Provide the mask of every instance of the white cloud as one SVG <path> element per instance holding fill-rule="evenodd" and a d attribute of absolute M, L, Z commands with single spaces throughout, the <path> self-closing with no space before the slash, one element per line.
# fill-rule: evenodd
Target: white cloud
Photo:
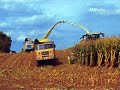
<path fill-rule="evenodd" d="M 5 3 L 10 2 L 22 2 L 26 0 L 1 0 L 1 2 L 7 2 Z"/>
<path fill-rule="evenodd" d="M 23 34 L 22 34 L 18 36 L 17 39 L 19 41 L 24 41 L 27 36 Z"/>
<path fill-rule="evenodd" d="M 19 41 L 24 41 L 26 37 L 27 38 L 28 37 L 36 39 L 35 38 L 41 39 L 39 38 L 43 38 L 43 36 L 48 32 L 46 30 L 42 30 L 42 33 L 40 28 L 40 30 L 34 29 L 34 30 L 20 31 L 21 30 L 18 31 L 12 30 L 4 32 L 13 39 Z"/>
<path fill-rule="evenodd" d="M 9 26 L 7 22 L 0 22 L 0 27 L 4 27 Z"/>
<path fill-rule="evenodd" d="M 5 33 L 9 36 L 13 35 L 13 31 L 9 31 L 5 32 Z"/>
<path fill-rule="evenodd" d="M 13 2 L 16 3 L 22 3 L 29 2 L 33 2 L 33 0 L 1 0 L 0 2 L 9 3 Z"/>
<path fill-rule="evenodd" d="M 84 9 L 88 8 L 86 7 L 87 5 L 83 2 L 79 0 L 77 0 L 74 2 L 71 0 L 67 1 L 63 0 L 65 1 L 62 0 L 58 2 L 59 1 L 51 0 L 53 1 L 49 1 L 49 2 L 42 5 L 41 8 L 45 11 L 42 11 L 48 15 L 54 15 L 56 19 L 65 18 L 71 18 L 72 16 L 72 18 L 80 16 L 78 17 L 80 17 L 82 13 L 80 12 L 86 12 Z"/>
<path fill-rule="evenodd" d="M 111 5 L 117 7 L 115 8 L 120 8 L 120 0 L 104 0 L 104 5 Z"/>
<path fill-rule="evenodd" d="M 52 18 L 49 14 L 49 16 L 44 14 L 45 15 L 36 15 L 25 17 L 20 17 L 16 19 L 15 23 L 19 25 L 20 24 L 21 25 L 25 24 L 29 25 L 37 23 L 35 24 L 41 24 L 47 21 Z M 54 20 L 53 18 L 52 20 Z"/>
<path fill-rule="evenodd" d="M 27 36 L 26 37 L 27 34 L 21 31 L 16 31 L 10 30 L 12 31 L 6 31 L 5 33 L 9 36 L 15 40 L 19 41 L 23 41 Z"/>
<path fill-rule="evenodd" d="M 36 15 L 32 15 L 34 16 L 25 17 L 21 17 L 16 20 L 16 22 L 21 23 L 28 23 L 29 22 L 30 23 L 36 20 L 37 20 L 38 16 Z"/>
<path fill-rule="evenodd" d="M 29 30 L 28 33 L 29 31 L 28 35 L 32 37 L 35 36 L 33 37 L 37 36 L 35 37 L 43 35 L 47 33 L 46 30 L 44 30 L 38 29 L 40 30 L 35 29 L 33 30 Z M 42 32 L 41 33 L 41 31 L 42 31 Z"/>

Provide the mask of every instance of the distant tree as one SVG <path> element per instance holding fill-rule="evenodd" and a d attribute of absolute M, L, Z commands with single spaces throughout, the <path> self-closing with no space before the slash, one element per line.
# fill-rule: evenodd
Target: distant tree
<path fill-rule="evenodd" d="M 8 36 L 1 31 L 0 34 L 0 52 L 10 53 L 8 52 L 10 52 L 11 42 L 12 42 L 11 37 Z"/>

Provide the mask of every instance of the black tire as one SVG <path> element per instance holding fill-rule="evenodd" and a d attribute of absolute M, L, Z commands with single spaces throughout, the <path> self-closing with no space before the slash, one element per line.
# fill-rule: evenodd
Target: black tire
<path fill-rule="evenodd" d="M 37 61 L 37 67 L 38 67 L 42 65 L 42 61 L 38 60 Z"/>
<path fill-rule="evenodd" d="M 55 58 L 51 60 L 51 64 L 54 66 L 58 65 L 57 64 L 57 60 L 56 62 L 57 58 L 56 60 Z"/>

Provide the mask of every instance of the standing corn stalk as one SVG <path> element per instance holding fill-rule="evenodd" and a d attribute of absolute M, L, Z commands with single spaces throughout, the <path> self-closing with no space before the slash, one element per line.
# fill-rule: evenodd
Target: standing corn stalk
<path fill-rule="evenodd" d="M 85 52 L 86 53 L 86 59 L 85 60 L 86 61 L 86 64 L 88 66 L 90 65 L 90 50 L 89 49 L 88 46 L 86 46 L 86 52 Z M 87 44 L 88 45 L 88 44 Z"/>
<path fill-rule="evenodd" d="M 117 63 L 120 64 L 120 37 L 118 40 L 118 47 L 117 54 L 118 52 L 117 56 L 118 54 L 118 59 Z"/>
<path fill-rule="evenodd" d="M 88 47 L 90 51 L 90 66 L 96 66 L 97 57 L 96 54 L 96 49 L 94 40 L 90 40 L 92 41 L 89 41 L 89 47 Z"/>
<path fill-rule="evenodd" d="M 96 47 L 97 51 L 96 49 L 98 58 L 97 63 L 97 64 L 99 67 L 102 66 L 102 65 L 104 61 L 103 62 L 104 58 L 103 60 L 104 54 L 104 48 L 103 50 L 104 45 L 102 39 L 98 39 L 97 41 L 96 39 Z"/>
<path fill-rule="evenodd" d="M 85 44 L 84 41 L 81 41 L 81 43 L 75 45 L 74 49 L 73 47 L 73 52 L 74 52 L 78 60 L 79 60 L 81 65 L 84 65 L 85 63 L 85 47 L 84 49 Z"/>
<path fill-rule="evenodd" d="M 81 48 L 79 48 L 79 44 L 77 44 L 76 46 L 75 44 L 75 48 L 74 46 L 72 50 L 73 52 L 73 53 L 77 54 L 76 55 L 77 60 L 79 60 L 81 64 L 82 55 L 81 50 Z M 69 55 L 69 53 L 67 54 Z M 69 58 L 71 57 L 67 57 Z"/>
<path fill-rule="evenodd" d="M 110 43 L 109 38 L 105 38 L 104 40 L 103 38 L 103 50 L 105 58 L 104 60 L 104 64 L 107 68 L 110 64 L 109 61 L 110 63 L 110 45 L 111 47 Z"/>
<path fill-rule="evenodd" d="M 111 55 L 110 60 L 111 67 L 114 67 L 114 65 L 116 57 L 115 55 L 117 50 L 118 46 L 117 38 L 113 37 L 114 38 L 110 39 L 111 46 L 110 47 L 110 51 Z"/>
<path fill-rule="evenodd" d="M 107 38 L 95 40 L 84 40 L 82 41 L 74 47 L 73 52 L 77 55 L 78 59 L 79 61 L 80 59 L 80 64 L 90 66 L 88 65 L 93 66 L 97 66 L 95 65 L 101 66 L 105 65 L 106 67 L 111 66 L 113 67 L 114 66 L 118 64 L 120 59 L 119 56 L 120 58 L 120 53 L 119 55 L 120 49 L 120 38 L 116 37 L 112 37 L 108 38 L 107 36 Z"/>

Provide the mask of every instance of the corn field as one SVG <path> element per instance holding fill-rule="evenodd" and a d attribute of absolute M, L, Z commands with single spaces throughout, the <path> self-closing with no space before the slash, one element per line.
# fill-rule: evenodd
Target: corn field
<path fill-rule="evenodd" d="M 94 66 L 98 66 L 102 67 L 100 66 L 111 67 L 118 67 L 120 58 L 120 53 L 119 55 L 120 49 L 120 38 L 118 37 L 108 37 L 104 38 L 95 40 L 85 40 L 81 41 L 78 45 L 77 43 L 73 48 L 73 51 L 76 55 L 76 59 L 79 60 L 79 61 L 81 65 Z"/>
<path fill-rule="evenodd" d="M 58 63 L 57 61 L 56 66 L 52 65 L 46 63 L 46 65 L 42 65 L 38 67 L 37 68 L 36 56 L 34 52 L 26 53 L 0 53 L 0 90 L 120 90 L 120 70 L 117 68 L 99 68 L 97 67 L 91 68 L 87 66 L 82 66 L 78 63 L 72 64 L 75 62 L 68 64 L 67 59 L 67 57 L 66 57 L 68 53 L 64 50 L 57 50 L 55 52 L 56 54 L 56 58 L 58 58 Z M 74 56 L 73 52 L 72 55 Z"/>

